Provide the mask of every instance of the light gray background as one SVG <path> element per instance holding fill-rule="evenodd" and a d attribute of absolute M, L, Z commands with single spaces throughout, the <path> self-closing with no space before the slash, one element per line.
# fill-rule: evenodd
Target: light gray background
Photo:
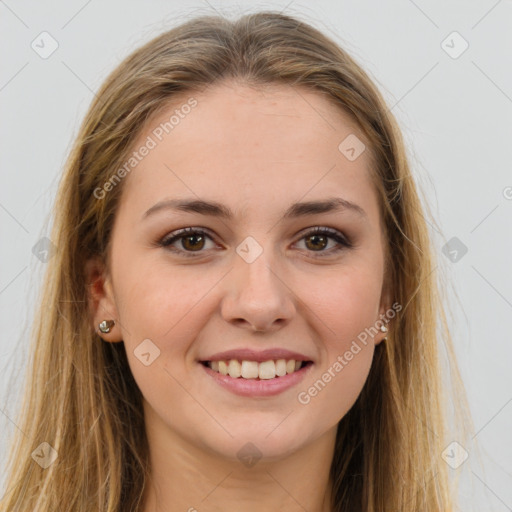
<path fill-rule="evenodd" d="M 280 10 L 303 18 L 341 43 L 365 68 L 376 81 L 403 128 L 415 174 L 443 231 L 432 230 L 446 275 L 455 314 L 452 325 L 460 366 L 465 380 L 484 464 L 478 465 L 471 446 L 469 459 L 457 471 L 463 475 L 463 510 L 512 511 L 512 341 L 510 322 L 512 315 L 512 127 L 512 4 L 511 0 L 451 1 L 317 1 L 314 5 L 298 2 L 139 1 L 68 1 L 38 2 L 0 0 L 0 93 L 1 122 L 0 145 L 1 171 L 0 197 L 1 255 L 0 280 L 0 477 L 5 456 L 5 438 L 16 428 L 12 420 L 20 399 L 19 388 L 27 354 L 27 329 L 31 322 L 34 300 L 44 264 L 31 252 L 34 245 L 48 233 L 47 220 L 62 167 L 83 115 L 104 78 L 130 51 L 157 34 L 197 14 L 220 12 L 229 16 L 265 8 Z M 42 59 L 30 46 L 43 30 L 49 32 L 60 46 L 48 59 Z M 442 245 L 455 236 L 467 247 L 467 253 L 455 263 L 441 253 Z M 450 33 L 457 31 L 470 46 L 457 58 L 451 58 L 464 44 Z M 10 373 L 15 377 L 8 388 Z"/>

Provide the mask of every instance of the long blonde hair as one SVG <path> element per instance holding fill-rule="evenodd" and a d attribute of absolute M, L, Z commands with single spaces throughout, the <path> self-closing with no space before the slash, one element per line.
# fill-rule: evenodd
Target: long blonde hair
<path fill-rule="evenodd" d="M 256 87 L 274 83 L 316 90 L 353 118 L 368 141 L 374 162 L 372 169 L 387 237 L 387 276 L 394 300 L 404 306 L 391 325 L 387 341 L 377 346 L 368 380 L 354 405 L 339 424 L 332 468 L 333 511 L 379 512 L 384 511 L 445 512 L 454 508 L 447 466 L 440 456 L 448 441 L 445 398 L 452 389 L 458 413 L 451 434 L 459 439 L 468 408 L 457 366 L 435 271 L 437 267 L 426 222 L 425 211 L 409 167 L 401 132 L 375 85 L 357 63 L 332 40 L 299 19 L 272 11 L 247 14 L 233 21 L 220 16 L 200 16 L 156 37 L 126 58 L 107 78 L 89 109 L 69 157 L 57 197 L 51 238 L 57 249 L 48 266 L 33 329 L 33 337 L 22 410 L 17 422 L 21 431 L 13 441 L 5 495 L 0 505 L 0 511 L 49 512 L 56 511 L 138 512 L 149 472 L 147 439 L 145 435 L 140 392 L 129 369 L 123 344 L 103 343 L 92 327 L 85 264 L 93 256 L 107 260 L 111 229 L 122 189 L 122 182 L 98 201 L 95 194 L 127 158 L 132 144 L 150 118 L 178 94 L 200 90 L 230 77 Z M 57 461 L 43 469 L 30 455 L 44 441 L 56 451 Z M 445 349 L 451 377 L 451 387 L 444 387 L 440 346 Z"/>

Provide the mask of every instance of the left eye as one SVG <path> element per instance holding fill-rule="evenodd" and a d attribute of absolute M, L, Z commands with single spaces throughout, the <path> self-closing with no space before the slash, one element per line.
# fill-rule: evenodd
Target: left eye
<path fill-rule="evenodd" d="M 213 243 L 213 238 L 209 235 L 207 231 L 201 228 L 184 228 L 170 234 L 163 238 L 159 243 L 160 246 L 167 248 L 175 252 L 179 252 L 186 256 L 194 256 L 194 253 L 202 252 L 204 248 L 206 239 L 210 239 Z M 302 235 L 300 241 L 305 240 L 306 248 L 312 249 L 307 252 L 326 253 L 314 257 L 322 257 L 352 246 L 348 239 L 337 230 L 330 228 L 317 227 Z M 335 245 L 328 250 L 325 250 L 329 239 L 336 241 Z M 181 241 L 181 248 L 174 247 L 174 243 Z"/>
<path fill-rule="evenodd" d="M 305 234 L 300 240 L 306 240 L 305 247 L 313 246 L 313 252 L 325 253 L 314 257 L 323 257 L 339 251 L 343 249 L 352 247 L 352 245 L 348 239 L 337 230 L 329 228 L 316 227 Z M 335 241 L 335 245 L 329 250 L 324 250 L 326 245 L 328 245 L 328 240 L 331 239 Z M 322 246 L 319 249 L 318 245 Z"/>

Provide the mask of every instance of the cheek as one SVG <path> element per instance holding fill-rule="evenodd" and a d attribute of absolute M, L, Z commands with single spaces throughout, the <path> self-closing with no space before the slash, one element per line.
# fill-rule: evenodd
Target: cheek
<path fill-rule="evenodd" d="M 318 317 L 324 325 L 329 342 L 326 347 L 332 350 L 344 350 L 346 344 L 350 345 L 351 340 L 375 324 L 379 317 L 380 298 L 382 286 L 382 276 L 378 271 L 378 265 L 375 265 L 376 269 L 372 271 L 363 271 L 359 268 L 345 268 L 322 279 L 312 279 L 307 282 L 307 290 L 303 295 L 308 306 Z"/>
<path fill-rule="evenodd" d="M 377 333 L 375 326 L 378 317 L 381 287 L 381 276 L 370 272 L 363 272 L 358 269 L 344 270 L 329 280 L 313 281 L 309 282 L 308 306 L 318 318 L 319 342 L 323 355 L 320 367 L 313 378 L 302 386 L 298 397 L 298 402 L 309 409 L 311 413 L 322 415 L 326 421 L 334 425 L 345 415 L 355 402 L 365 384 L 371 365 L 375 347 L 373 338 Z"/>
<path fill-rule="evenodd" d="M 322 423 L 319 428 L 331 427 L 337 424 L 350 410 L 359 396 L 367 379 L 371 366 L 374 350 L 373 344 L 366 344 L 359 343 L 351 345 L 345 350 L 336 351 L 336 355 L 325 365 L 319 370 L 314 379 L 312 379 L 301 388 L 297 397 L 299 405 L 309 417 L 322 418 Z"/>
<path fill-rule="evenodd" d="M 121 305 L 118 309 L 119 314 L 122 319 L 125 330 L 125 342 L 131 345 L 143 336 L 157 340 L 167 338 L 172 334 L 173 339 L 180 338 L 184 330 L 197 323 L 200 318 L 196 313 L 196 309 L 200 306 L 208 291 L 212 289 L 219 280 L 217 276 L 206 273 L 198 278 L 197 271 L 192 268 L 188 271 L 182 268 L 172 269 L 170 265 L 135 265 L 124 269 L 123 278 L 118 280 L 119 301 Z"/>
<path fill-rule="evenodd" d="M 179 402 L 183 397 L 183 390 L 177 382 L 187 382 L 189 369 L 196 363 L 191 350 L 202 330 L 215 313 L 217 305 L 213 299 L 216 285 L 222 276 L 205 273 L 198 279 L 197 268 L 192 267 L 170 270 L 170 265 L 141 265 L 125 268 L 119 267 L 119 272 L 124 272 L 122 280 L 118 279 L 117 293 L 120 305 L 118 312 L 122 323 L 121 328 L 130 368 L 134 378 L 146 399 L 151 402 L 168 401 L 170 397 Z M 152 362 L 146 367 L 147 358 Z M 150 355 L 141 357 L 149 351 Z M 148 347 L 142 351 L 141 346 Z"/>

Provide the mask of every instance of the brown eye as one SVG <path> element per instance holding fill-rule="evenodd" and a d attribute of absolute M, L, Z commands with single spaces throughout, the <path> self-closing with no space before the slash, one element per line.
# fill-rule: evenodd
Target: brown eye
<path fill-rule="evenodd" d="M 191 251 L 200 250 L 204 245 L 204 236 L 200 234 L 195 234 L 193 235 L 189 235 L 185 237 L 182 237 L 182 243 L 183 247 L 187 250 L 193 250 Z"/>
<path fill-rule="evenodd" d="M 311 249 L 315 251 L 319 250 L 323 250 L 328 244 L 328 237 L 324 235 L 313 234 L 306 237 L 304 238 L 307 240 L 311 241 L 311 243 L 306 242 L 306 246 L 310 249 Z"/>
<path fill-rule="evenodd" d="M 334 229 L 325 227 L 317 227 L 305 234 L 301 240 L 305 240 L 305 245 L 309 252 L 315 252 L 319 254 L 314 257 L 322 257 L 331 255 L 345 248 L 351 248 L 352 246 L 351 242 L 341 233 Z M 334 240 L 335 242 L 334 246 L 326 250 L 329 244 L 329 240 Z"/>
<path fill-rule="evenodd" d="M 194 253 L 206 252 L 203 250 L 208 239 L 213 242 L 212 238 L 205 230 L 198 228 L 184 228 L 165 236 L 159 243 L 160 246 L 168 249 L 173 252 L 180 253 L 180 255 L 189 256 L 194 256 Z M 179 241 L 180 243 L 177 247 L 176 245 Z"/>

